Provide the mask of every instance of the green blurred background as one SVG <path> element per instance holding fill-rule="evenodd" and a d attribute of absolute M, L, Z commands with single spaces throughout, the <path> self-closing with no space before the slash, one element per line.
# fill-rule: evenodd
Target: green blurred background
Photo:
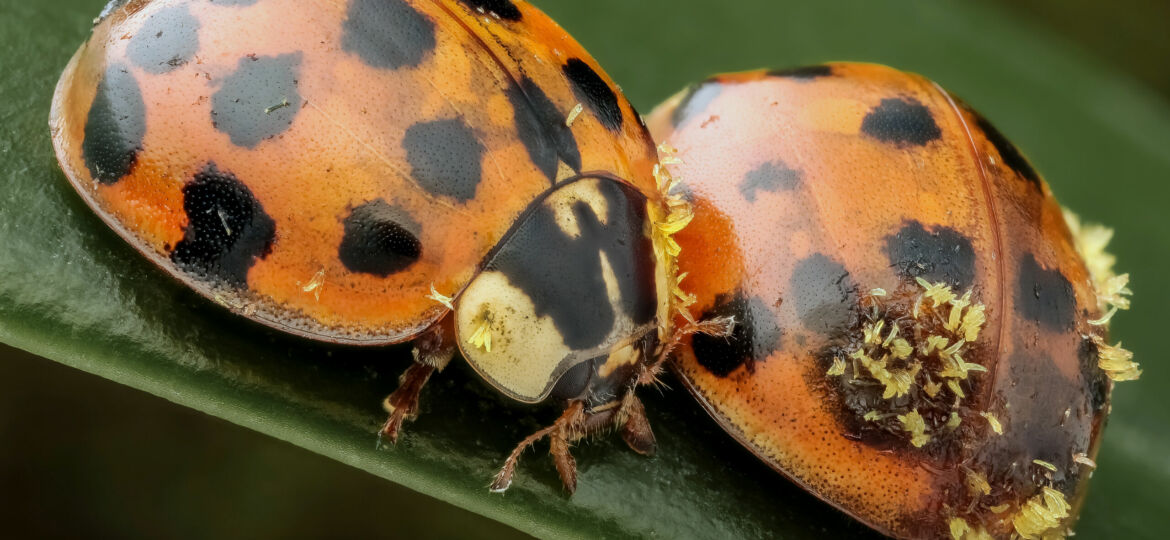
<path fill-rule="evenodd" d="M 0 484 L 6 497 L 0 507 L 0 529 L 25 536 L 95 536 L 173 538 L 244 537 L 377 537 L 498 538 L 523 537 L 519 532 L 286 443 L 59 364 L 0 345 Z M 593 52 L 643 112 L 677 89 L 715 69 L 732 70 L 851 59 L 877 61 L 925 73 L 964 93 L 978 107 L 981 100 L 1000 103 L 1000 109 L 984 111 L 1029 152 L 1027 141 L 1044 139 L 1054 127 L 1025 121 L 1030 109 L 1063 106 L 1061 80 L 1045 80 L 1045 65 L 1034 65 L 1034 80 L 964 81 L 960 65 L 939 69 L 950 57 L 961 63 L 965 48 L 996 47 L 996 35 L 967 26 L 918 32 L 892 27 L 858 33 L 864 22 L 837 10 L 849 2 L 836 2 L 822 10 L 806 7 L 788 10 L 775 0 L 638 0 L 547 0 L 536 2 Z M 1034 34 L 1037 49 L 1052 47 L 1086 65 L 1119 75 L 1114 93 L 1103 92 L 1100 99 L 1170 99 L 1170 1 L 1122 0 L 1109 3 L 1080 0 L 999 0 L 991 12 L 1002 24 Z M 1085 166 L 1109 169 L 1093 162 L 1110 153 L 1105 147 L 1100 156 L 1034 152 L 1032 156 L 1066 204 L 1081 208 L 1090 220 L 1124 213 L 1121 200 L 1061 187 L 1061 173 Z M 1167 224 L 1132 221 L 1120 231 L 1119 248 L 1124 256 L 1142 254 L 1142 241 L 1151 235 L 1165 243 Z M 1136 274 L 1136 305 L 1164 305 L 1163 270 Z M 923 4 L 907 27 L 925 27 L 947 19 L 937 16 L 949 3 L 941 0 Z M 1135 336 L 1139 357 L 1147 371 L 1158 369 L 1152 342 Z M 1166 178 L 1151 178 L 1137 184 L 1151 186 L 1150 196 L 1166 201 Z M 0 17 L 30 14 L 28 7 L 15 10 L 17 0 L 0 0 Z M 1122 338 L 1135 322 L 1131 313 L 1117 319 Z M 96 15 L 102 1 L 71 1 Z M 1029 98 L 1016 102 L 1003 98 L 1026 86 Z M 1036 100 L 1036 86 L 1049 86 L 1052 100 Z M 644 44 L 640 28 L 653 27 L 653 44 Z M 1169 118 L 1147 118 L 1151 124 L 1167 125 Z M 35 58 L 63 65 L 66 58 Z M 1007 50 L 1002 62 L 1017 62 Z"/>

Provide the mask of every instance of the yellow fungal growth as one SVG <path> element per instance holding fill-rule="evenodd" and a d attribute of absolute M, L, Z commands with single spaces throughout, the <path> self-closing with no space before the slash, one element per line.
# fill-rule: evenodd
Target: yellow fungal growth
<path fill-rule="evenodd" d="M 1012 518 L 1012 523 L 1017 534 L 1025 540 L 1045 540 L 1055 537 L 1064 537 L 1064 532 L 1061 528 L 1063 520 L 1069 516 L 1070 507 L 1062 493 L 1050 487 L 1045 486 L 1040 493 L 1026 501 Z"/>
<path fill-rule="evenodd" d="M 988 422 L 991 428 L 996 434 L 1001 435 L 1003 434 L 1003 430 L 1002 425 L 994 414 L 990 412 L 981 412 L 980 415 L 984 417 Z"/>
<path fill-rule="evenodd" d="M 933 301 L 933 307 L 939 307 L 954 300 L 956 297 L 949 286 L 941 282 L 933 284 L 918 276 L 915 281 L 925 289 L 924 296 Z"/>
<path fill-rule="evenodd" d="M 673 236 L 693 221 L 694 215 L 690 204 L 677 188 L 680 179 L 675 177 L 666 169 L 665 165 L 679 164 L 683 161 L 676 156 L 677 150 L 665 142 L 657 147 L 661 161 L 654 166 L 652 171 L 663 205 L 649 205 L 649 212 L 652 225 L 652 241 L 656 257 L 667 276 L 667 283 L 675 300 L 671 304 L 671 309 L 676 310 L 685 319 L 692 324 L 697 324 L 695 319 L 688 308 L 695 303 L 696 297 L 682 290 L 681 283 L 686 274 L 678 274 L 677 258 L 681 251 L 681 247 Z M 660 336 L 664 337 L 670 333 L 671 317 L 660 316 Z"/>
<path fill-rule="evenodd" d="M 952 411 L 949 419 L 947 423 L 946 422 L 946 427 L 950 429 L 955 429 L 961 425 L 961 419 L 957 412 Z"/>
<path fill-rule="evenodd" d="M 963 316 L 959 329 L 959 333 L 966 341 L 971 342 L 976 340 L 982 327 L 986 322 L 985 305 L 980 303 L 970 307 Z"/>
<path fill-rule="evenodd" d="M 990 495 L 991 491 L 990 485 L 984 475 L 969 469 L 965 469 L 967 486 L 973 495 L 981 495 L 985 496 Z"/>
<path fill-rule="evenodd" d="M 1056 466 L 1046 461 L 1038 459 L 1034 459 L 1033 462 L 1035 464 L 1056 473 L 1057 469 L 1058 470 Z"/>
<path fill-rule="evenodd" d="M 577 103 L 571 110 L 566 119 L 565 122 L 566 127 L 572 127 L 572 125 L 577 118 L 583 111 L 583 104 Z"/>
<path fill-rule="evenodd" d="M 880 412 L 870 410 L 863 417 L 864 420 L 869 421 L 875 421 L 881 418 Z"/>
<path fill-rule="evenodd" d="M 314 295 L 315 300 L 319 301 L 321 290 L 325 282 L 325 268 L 323 267 L 315 273 L 309 281 L 309 282 L 302 287 L 302 291 L 307 293 L 312 292 Z"/>
<path fill-rule="evenodd" d="M 1074 462 L 1078 463 L 1091 469 L 1095 469 L 1097 465 L 1094 460 L 1090 458 L 1087 454 L 1081 453 L 1076 453 L 1073 457 Z"/>
<path fill-rule="evenodd" d="M 949 520 L 949 529 L 953 540 L 992 540 L 993 538 L 983 527 L 975 528 L 971 527 L 964 519 L 956 517 Z"/>
<path fill-rule="evenodd" d="M 926 432 L 926 427 L 924 419 L 917 410 L 913 410 L 903 415 L 898 415 L 897 418 L 901 423 L 905 431 L 911 434 L 911 444 L 916 447 L 921 447 L 930 441 L 930 437 Z"/>
<path fill-rule="evenodd" d="M 870 290 L 869 295 L 875 297 L 882 297 L 887 296 L 887 291 L 882 288 L 875 288 Z"/>
<path fill-rule="evenodd" d="M 438 292 L 432 283 L 430 287 L 431 293 L 425 297 L 432 300 L 433 300 L 443 305 L 449 309 L 454 310 L 453 303 L 453 298 L 444 295 Z"/>
<path fill-rule="evenodd" d="M 844 374 L 846 367 L 846 363 L 842 359 L 838 357 L 834 357 L 833 363 L 826 373 L 829 376 L 839 376 Z"/>
<path fill-rule="evenodd" d="M 485 318 L 471 335 L 469 341 L 474 347 L 481 348 L 490 353 L 492 344 L 492 336 L 490 330 L 490 320 Z"/>
<path fill-rule="evenodd" d="M 1114 381 L 1125 381 L 1139 379 L 1141 372 L 1138 364 L 1132 360 L 1133 353 L 1123 348 L 1120 342 L 1116 345 L 1109 345 L 1095 335 L 1093 339 L 1098 347 L 1099 353 L 1098 366 Z"/>

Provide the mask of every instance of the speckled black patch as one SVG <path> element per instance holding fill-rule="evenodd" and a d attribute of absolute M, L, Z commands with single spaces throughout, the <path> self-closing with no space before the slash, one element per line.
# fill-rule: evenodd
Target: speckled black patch
<path fill-rule="evenodd" d="M 941 226 L 935 226 L 928 230 L 918 220 L 906 221 L 896 234 L 886 237 L 885 252 L 892 266 L 910 283 L 919 276 L 931 282 L 944 282 L 960 291 L 965 291 L 973 285 L 975 274 L 975 253 L 970 239 L 952 228 Z"/>
<path fill-rule="evenodd" d="M 275 237 L 275 223 L 267 214 L 248 188 L 231 173 L 219 171 L 214 164 L 209 164 L 182 188 L 184 210 L 188 219 L 183 239 L 177 243 L 170 256 L 178 268 L 202 280 L 218 282 L 237 287 L 246 285 L 248 271 L 257 260 L 265 258 L 271 250 Z"/>
<path fill-rule="evenodd" d="M 342 50 L 358 55 L 364 63 L 376 68 L 395 69 L 418 66 L 436 46 L 435 23 L 403 0 L 350 0 L 347 16 L 342 28 Z"/>
<path fill-rule="evenodd" d="M 224 79 L 219 89 L 212 97 L 211 119 L 216 129 L 228 135 L 232 143 L 240 147 L 253 148 L 263 141 L 281 134 L 288 130 L 303 104 L 297 85 L 297 75 L 303 55 L 298 52 L 276 56 L 250 56 L 239 59 L 236 70 Z"/>
<path fill-rule="evenodd" d="M 709 80 L 689 87 L 677 106 L 671 113 L 672 124 L 676 129 L 680 127 L 690 119 L 703 112 L 710 104 L 723 91 L 723 84 L 713 80 Z"/>
<path fill-rule="evenodd" d="M 847 269 L 841 264 L 820 253 L 816 253 L 798 262 L 791 278 L 791 292 L 787 300 L 792 305 L 805 328 L 813 332 L 832 337 L 842 335 L 857 319 L 858 299 L 856 288 Z"/>
<path fill-rule="evenodd" d="M 1103 409 L 1108 399 L 1110 382 L 1105 372 L 1099 366 L 1099 347 L 1088 337 L 1082 339 L 1078 351 L 1078 356 L 1081 375 L 1085 382 L 1085 391 L 1090 397 L 1091 410 L 1095 412 Z"/>
<path fill-rule="evenodd" d="M 861 132 L 884 142 L 902 145 L 913 145 L 922 146 L 931 141 L 941 138 L 941 131 L 928 108 L 913 98 L 886 98 L 864 117 L 861 127 Z"/>
<path fill-rule="evenodd" d="M 792 190 L 798 185 L 802 177 L 802 173 L 789 167 L 781 160 L 766 162 L 746 174 L 739 184 L 738 188 L 742 196 L 750 202 L 755 202 L 758 191 L 775 192 L 781 190 Z"/>
<path fill-rule="evenodd" d="M 646 218 L 644 197 L 628 187 L 606 179 L 598 182 L 598 192 L 605 199 L 608 210 L 604 221 L 585 202 L 575 201 L 566 211 L 571 212 L 580 230 L 580 236 L 571 237 L 558 226 L 555 212 L 546 204 L 539 204 L 515 229 L 486 266 L 486 271 L 499 270 L 515 286 L 521 289 L 534 304 L 536 314 L 550 316 L 567 346 L 574 350 L 586 350 L 600 345 L 613 329 L 617 317 L 609 301 L 602 270 L 601 256 L 603 252 L 616 278 L 621 298 L 621 310 L 637 324 L 645 324 L 653 319 L 657 303 L 654 284 L 654 263 L 652 245 L 643 232 Z"/>
<path fill-rule="evenodd" d="M 734 317 L 735 323 L 731 336 L 714 336 L 700 333 L 693 336 L 692 346 L 697 362 L 717 377 L 726 377 L 741 366 L 746 366 L 749 371 L 754 371 L 755 363 L 766 360 L 777 348 L 781 335 L 776 319 L 766 302 L 755 296 L 749 298 L 740 293 L 734 295 L 718 294 L 714 306 L 702 315 L 702 320 L 710 320 L 719 317 Z"/>
<path fill-rule="evenodd" d="M 141 150 L 145 133 L 145 107 L 142 94 L 136 79 L 123 65 L 110 64 L 98 84 L 95 97 L 87 116 L 82 144 L 82 157 L 93 179 L 103 184 L 113 184 L 131 172 Z"/>
<path fill-rule="evenodd" d="M 522 14 L 517 6 L 511 0 L 460 0 L 460 2 L 475 10 L 483 9 L 483 12 L 496 15 L 501 19 L 511 21 L 521 21 Z"/>
<path fill-rule="evenodd" d="M 460 202 L 466 202 L 474 197 L 482 177 L 482 159 L 486 149 L 478 140 L 474 131 L 459 118 L 454 118 L 416 124 L 407 129 L 402 144 L 407 154 L 407 160 L 411 167 L 412 178 L 422 187 L 431 193 L 452 198 Z"/>
<path fill-rule="evenodd" d="M 572 131 L 565 123 L 566 114 L 559 110 L 538 85 L 526 77 L 522 77 L 518 84 L 513 85 L 507 89 L 508 98 L 514 110 L 514 125 L 519 136 L 534 164 L 552 181 L 556 178 L 559 162 L 563 160 L 574 171 L 581 172 L 581 159 L 577 143 Z"/>
<path fill-rule="evenodd" d="M 185 5 L 163 7 L 148 17 L 141 28 L 131 38 L 127 47 L 127 54 L 136 65 L 151 73 L 159 74 L 168 72 L 185 64 L 193 58 L 199 47 L 198 33 L 200 26 L 199 20 L 193 16 Z"/>
<path fill-rule="evenodd" d="M 384 199 L 377 199 L 356 207 L 343 220 L 344 233 L 339 249 L 339 260 L 351 271 L 385 277 L 406 269 L 420 258 L 423 248 L 420 241 L 421 225 L 402 208 L 390 205 Z"/>
<path fill-rule="evenodd" d="M 617 97 L 612 88 L 585 62 L 579 59 L 572 58 L 563 67 L 563 71 L 572 84 L 573 90 L 578 99 L 585 103 L 608 129 L 612 131 L 620 131 L 622 123 L 623 116 Z"/>
<path fill-rule="evenodd" d="M 767 76 L 789 78 L 800 80 L 812 80 L 821 77 L 827 77 L 833 75 L 832 67 L 828 65 L 813 65 L 801 67 L 767 71 Z"/>
<path fill-rule="evenodd" d="M 1020 176 L 1040 189 L 1041 183 L 1040 177 L 1029 161 L 1021 154 L 1017 147 L 1013 144 L 992 124 L 983 116 L 973 111 L 978 126 L 1000 154 L 1002 161 Z"/>
<path fill-rule="evenodd" d="M 1019 281 L 1016 292 L 1016 309 L 1023 317 L 1037 322 L 1043 327 L 1058 331 L 1069 331 L 1074 328 L 1076 313 L 1076 301 L 1074 289 L 1066 277 L 1057 269 L 1046 269 L 1039 264 L 1031 253 L 1021 259 L 1018 270 Z"/>

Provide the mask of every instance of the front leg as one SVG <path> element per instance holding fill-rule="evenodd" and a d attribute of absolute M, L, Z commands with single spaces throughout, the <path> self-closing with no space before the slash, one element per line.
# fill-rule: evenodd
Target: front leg
<path fill-rule="evenodd" d="M 379 433 L 377 446 L 381 447 L 385 442 L 396 443 L 404 420 L 416 418 L 418 411 L 419 397 L 422 389 L 434 371 L 442 371 L 451 360 L 456 349 L 452 318 L 448 316 L 415 340 L 412 352 L 415 362 L 401 375 L 399 388 L 384 400 L 383 407 L 389 416 Z"/>

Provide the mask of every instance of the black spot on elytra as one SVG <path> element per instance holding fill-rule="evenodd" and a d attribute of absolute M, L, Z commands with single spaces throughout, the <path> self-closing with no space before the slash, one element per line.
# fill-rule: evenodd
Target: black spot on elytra
<path fill-rule="evenodd" d="M 534 164 L 552 181 L 556 178 L 559 164 L 562 160 L 575 171 L 579 172 L 581 167 L 581 158 L 576 140 L 571 130 L 565 123 L 565 116 L 547 96 L 542 89 L 527 77 L 523 77 L 517 84 L 510 86 L 507 90 L 507 96 L 514 110 L 514 125 L 519 136 Z"/>
<path fill-rule="evenodd" d="M 774 161 L 766 162 L 746 174 L 738 187 L 742 196 L 749 201 L 754 202 L 758 191 L 775 192 L 781 190 L 792 190 L 797 186 L 802 177 L 802 172 L 790 168 L 782 161 L 776 160 Z"/>
<path fill-rule="evenodd" d="M 1078 353 L 1080 372 L 1085 382 L 1085 391 L 1090 397 L 1090 403 L 1091 411 L 1096 412 L 1101 410 L 1105 405 L 1108 399 L 1109 389 L 1109 380 L 1105 372 L 1099 366 L 1099 349 L 1092 339 L 1086 337 L 1081 340 Z"/>
<path fill-rule="evenodd" d="M 702 314 L 702 320 L 710 320 L 719 317 L 734 317 L 735 325 L 730 336 L 715 336 L 699 333 L 692 337 L 692 346 L 697 362 L 717 377 L 726 377 L 742 365 L 750 371 L 754 370 L 755 363 L 766 360 L 776 349 L 780 340 L 781 332 L 774 315 L 766 303 L 758 297 L 747 298 L 740 292 L 733 296 L 724 294 L 717 296 L 714 307 Z"/>
<path fill-rule="evenodd" d="M 677 106 L 672 112 L 671 117 L 672 124 L 675 128 L 679 128 L 690 119 L 703 112 L 710 104 L 723 91 L 723 84 L 712 79 L 689 87 Z"/>
<path fill-rule="evenodd" d="M 999 130 L 980 114 L 970 111 L 974 114 L 978 126 L 997 150 L 1003 162 L 1014 171 L 1039 189 L 1041 185 L 1040 177 L 1028 160 L 1021 154 L 1017 147 L 1008 140 Z"/>
<path fill-rule="evenodd" d="M 800 80 L 810 80 L 821 77 L 833 76 L 832 66 L 827 65 L 814 65 L 776 70 L 768 70 L 767 76 L 789 78 Z"/>
<path fill-rule="evenodd" d="M 233 144 L 251 149 L 263 141 L 281 134 L 289 128 L 302 106 L 302 100 L 297 87 L 297 72 L 301 63 L 302 53 L 298 52 L 276 56 L 253 56 L 241 58 L 238 62 L 236 70 L 224 79 L 220 88 L 212 97 L 212 121 L 216 129 L 228 135 Z"/>
<path fill-rule="evenodd" d="M 1019 351 L 1008 358 L 1010 386 L 996 391 L 1012 406 L 1009 411 L 997 413 L 1004 426 L 1004 434 L 990 436 L 979 448 L 975 463 L 976 469 L 986 471 L 991 485 L 1001 485 L 1009 491 L 1034 488 L 1036 473 L 1050 476 L 1056 489 L 1074 486 L 1083 468 L 1072 460 L 1075 453 L 1088 453 L 1093 415 L 1088 410 L 1089 403 L 1083 387 L 1066 376 L 1046 353 Z M 1056 466 L 1056 471 L 1050 472 L 1033 463 L 1036 458 Z"/>
<path fill-rule="evenodd" d="M 422 247 L 419 238 L 422 226 L 403 209 L 389 204 L 381 198 L 353 208 L 351 212 L 343 221 L 344 233 L 339 249 L 339 258 L 349 271 L 372 274 L 382 277 L 404 270 L 420 258 Z"/>
<path fill-rule="evenodd" d="M 199 47 L 198 33 L 200 26 L 199 20 L 191 15 L 186 5 L 164 7 L 149 16 L 141 27 L 130 40 L 127 49 L 128 56 L 136 65 L 149 72 L 157 74 L 165 73 L 185 64 L 195 55 Z"/>
<path fill-rule="evenodd" d="M 912 98 L 888 98 L 882 100 L 880 104 L 869 112 L 864 118 L 861 127 L 862 132 L 883 142 L 922 146 L 941 137 L 941 131 L 927 107 Z"/>
<path fill-rule="evenodd" d="M 1066 277 L 1057 269 L 1050 270 L 1042 267 L 1030 253 L 1020 260 L 1018 272 L 1019 280 L 1015 297 L 1017 311 L 1027 319 L 1036 321 L 1043 327 L 1058 331 L 1068 331 L 1074 328 L 1076 313 L 1076 302 L 1074 289 Z"/>
<path fill-rule="evenodd" d="M 819 253 L 807 257 L 796 264 L 791 280 L 791 293 L 788 299 L 805 327 L 810 331 L 832 337 L 840 335 L 853 325 L 857 316 L 858 300 L 856 288 L 846 268 L 841 264 Z"/>
<path fill-rule="evenodd" d="M 182 188 L 184 210 L 188 219 L 183 238 L 175 246 L 170 258 L 178 268 L 202 280 L 221 282 L 238 288 L 246 285 L 247 274 L 254 262 L 267 256 L 275 239 L 275 223 L 267 214 L 248 188 L 231 173 L 219 171 L 214 164 L 210 164 Z"/>
<path fill-rule="evenodd" d="M 906 221 L 903 226 L 896 234 L 886 237 L 885 252 L 890 262 L 907 281 L 913 282 L 916 278 L 921 277 L 933 283 L 942 281 L 961 291 L 972 287 L 975 275 L 975 253 L 970 239 L 952 228 L 937 225 L 928 231 L 919 221 Z"/>
<path fill-rule="evenodd" d="M 435 26 L 434 22 L 403 0 L 351 0 L 342 29 L 342 48 L 346 51 L 358 55 L 364 63 L 376 68 L 393 69 L 418 66 L 436 45 Z"/>
<path fill-rule="evenodd" d="M 554 210 L 546 202 L 537 205 L 505 241 L 487 265 L 486 270 L 498 270 L 515 286 L 522 290 L 534 304 L 536 314 L 550 316 L 567 346 L 574 350 L 586 350 L 600 345 L 613 330 L 617 316 L 610 303 L 602 271 L 601 254 L 605 257 L 616 279 L 620 295 L 620 308 L 637 326 L 653 320 L 657 303 L 654 282 L 654 261 L 651 243 L 643 232 L 646 219 L 644 197 L 628 187 L 603 178 L 597 182 L 598 194 L 606 201 L 607 215 L 602 220 L 587 203 L 573 200 L 562 212 L 571 213 L 581 233 L 575 237 L 566 234 L 558 224 Z"/>
<path fill-rule="evenodd" d="M 493 13 L 501 19 L 512 21 L 518 21 L 522 19 L 522 14 L 517 6 L 511 0 L 460 0 L 460 2 L 473 9 L 481 9 L 487 13 Z"/>
<path fill-rule="evenodd" d="M 98 84 L 95 97 L 87 116 L 82 144 L 82 155 L 92 178 L 103 184 L 113 184 L 131 172 L 141 150 L 145 133 L 145 104 L 136 79 L 123 65 L 110 64 Z"/>
<path fill-rule="evenodd" d="M 474 197 L 482 177 L 482 161 L 485 148 L 478 140 L 474 131 L 460 119 L 456 118 L 416 124 L 407 129 L 402 144 L 407 154 L 407 160 L 411 167 L 411 175 L 418 184 L 431 193 L 452 198 L 460 202 L 466 202 Z"/>
<path fill-rule="evenodd" d="M 592 110 L 602 123 L 611 131 L 620 131 L 623 115 L 619 105 L 617 97 L 612 88 L 585 62 L 576 58 L 569 60 L 563 67 L 563 71 L 571 82 L 574 94 Z"/>

